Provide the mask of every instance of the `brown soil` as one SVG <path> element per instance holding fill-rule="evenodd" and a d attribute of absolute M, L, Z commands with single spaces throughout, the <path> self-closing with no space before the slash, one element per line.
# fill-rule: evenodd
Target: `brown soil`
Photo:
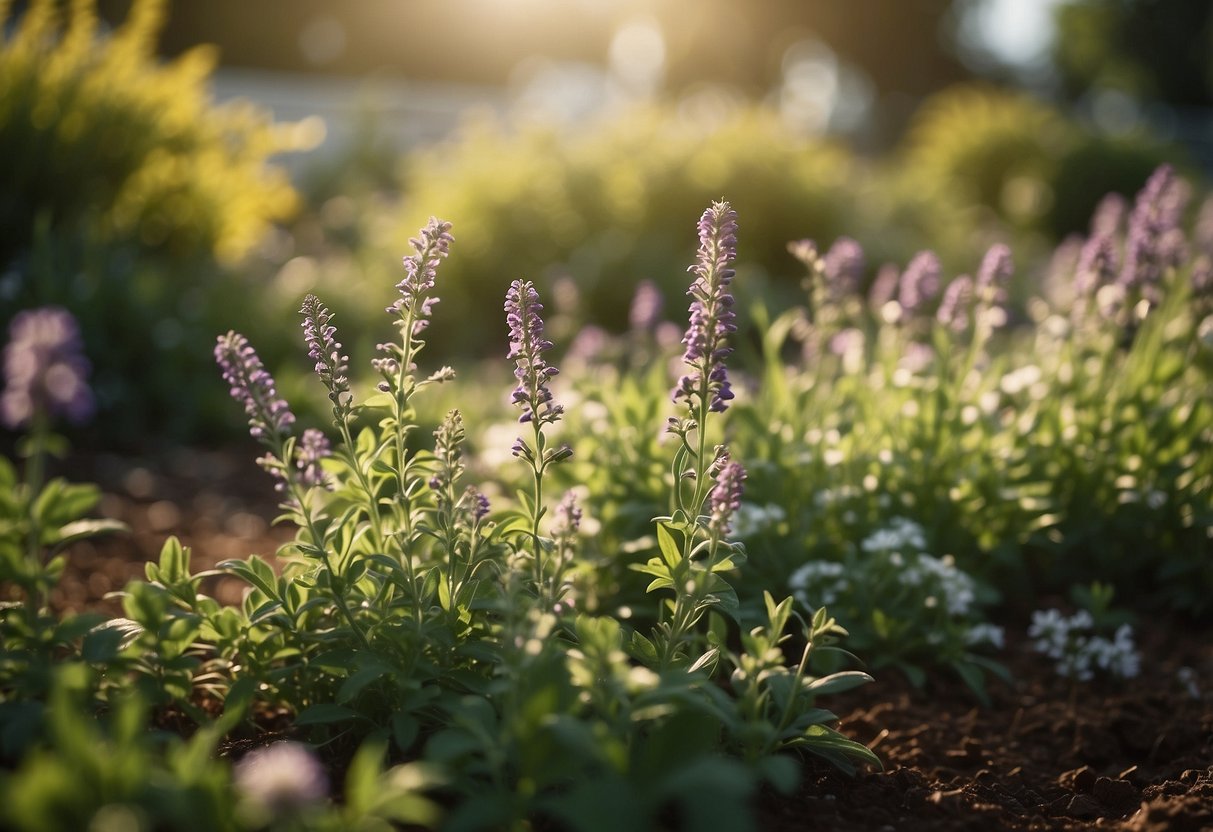
<path fill-rule="evenodd" d="M 1049 661 L 1031 652 L 1025 640 L 1012 640 L 1002 658 L 1013 672 L 1014 684 L 992 684 L 990 707 L 980 707 L 962 685 L 942 682 L 924 692 L 912 689 L 892 670 L 881 674 L 876 683 L 845 695 L 832 705 L 842 716 L 842 732 L 874 748 L 886 769 L 849 778 L 823 765 L 808 764 L 799 791 L 789 796 L 765 793 L 755 802 L 759 829 L 888 830 L 1054 830 L 1116 829 L 1137 831 L 1213 830 L 1213 642 L 1207 631 L 1186 625 L 1143 620 L 1137 633 L 1143 656 L 1141 676 L 1126 682 L 1073 685 L 1055 675 Z M 293 535 L 288 527 L 273 527 L 272 481 L 243 455 L 180 451 L 157 461 L 102 456 L 73 461 L 71 479 L 101 482 L 105 493 L 100 513 L 127 522 L 132 533 L 71 548 L 69 569 L 53 601 L 59 609 L 120 611 L 119 601 L 104 595 L 143 575 L 144 562 L 155 559 L 166 536 L 174 533 L 193 549 L 194 570 L 255 552 L 268 556 Z M 240 583 L 217 577 L 205 588 L 225 603 L 239 601 Z"/>

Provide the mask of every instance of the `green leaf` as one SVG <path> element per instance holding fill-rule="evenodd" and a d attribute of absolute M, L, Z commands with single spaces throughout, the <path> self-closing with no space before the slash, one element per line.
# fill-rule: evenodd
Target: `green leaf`
<path fill-rule="evenodd" d="M 638 631 L 633 631 L 631 637 L 629 648 L 632 655 L 643 663 L 650 666 L 655 665 L 658 660 L 657 650 L 652 642 Z"/>
<path fill-rule="evenodd" d="M 673 531 L 666 523 L 657 523 L 657 538 L 660 554 L 671 571 L 676 569 L 683 559 L 681 548 L 675 539 Z"/>
<path fill-rule="evenodd" d="M 219 563 L 217 568 L 231 573 L 243 579 L 261 591 L 270 599 L 281 600 L 278 593 L 276 576 L 268 563 L 254 553 L 246 561 L 230 560 Z"/>
<path fill-rule="evenodd" d="M 805 731 L 802 744 L 813 753 L 825 757 L 838 767 L 851 774 L 855 769 L 850 760 L 855 759 L 869 763 L 883 770 L 883 766 L 879 758 L 867 747 L 846 737 L 840 733 L 823 725 L 812 725 Z"/>
<path fill-rule="evenodd" d="M 378 797 L 378 782 L 386 755 L 386 741 L 378 738 L 365 740 L 354 756 L 346 775 L 345 784 L 345 800 L 348 810 L 355 816 L 363 815 Z"/>
<path fill-rule="evenodd" d="M 874 681 L 870 675 L 861 671 L 843 671 L 813 680 L 806 685 L 806 690 L 816 695 L 825 695 L 843 692 L 853 689 L 867 683 Z"/>
<path fill-rule="evenodd" d="M 337 703 L 348 703 L 358 696 L 365 687 L 390 672 L 391 668 L 381 664 L 377 663 L 370 666 L 359 669 L 346 678 L 339 689 L 336 697 Z"/>
<path fill-rule="evenodd" d="M 58 531 L 54 545 L 58 548 L 79 540 L 87 539 L 107 534 L 129 531 L 129 527 L 119 521 L 106 519 L 77 520 L 62 526 Z"/>

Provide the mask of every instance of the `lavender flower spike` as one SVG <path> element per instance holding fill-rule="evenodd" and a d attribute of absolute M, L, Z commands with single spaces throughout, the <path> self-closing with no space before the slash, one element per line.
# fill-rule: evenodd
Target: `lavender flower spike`
<path fill-rule="evenodd" d="M 433 304 L 439 299 L 424 297 L 435 285 L 436 273 L 441 260 L 448 256 L 450 243 L 454 240 L 450 233 L 451 223 L 432 217 L 417 237 L 409 240 L 416 254 L 402 258 L 406 276 L 396 287 L 402 295 L 386 310 L 391 314 L 403 315 L 412 310 L 414 317 L 414 336 L 426 327 Z"/>
<path fill-rule="evenodd" d="M 305 430 L 295 451 L 296 466 L 299 471 L 299 482 L 305 487 L 328 487 L 329 483 L 328 478 L 320 465 L 321 460 L 332 455 L 331 444 L 323 432 L 313 428 Z"/>
<path fill-rule="evenodd" d="M 28 425 L 39 416 L 63 416 L 75 423 L 83 422 L 93 414 L 94 401 L 86 379 L 90 366 L 83 354 L 78 326 L 70 313 L 59 307 L 43 307 L 18 313 L 10 323 L 10 339 L 3 354 L 6 385 L 0 397 L 0 422 L 13 430 Z"/>
<path fill-rule="evenodd" d="M 557 506 L 553 523 L 552 534 L 556 537 L 573 537 L 578 533 L 583 516 L 583 510 L 578 504 L 576 492 L 570 489 L 565 494 Z"/>
<path fill-rule="evenodd" d="M 274 381 L 245 337 L 230 330 L 226 335 L 220 336 L 214 352 L 216 359 L 222 370 L 224 380 L 229 384 L 232 397 L 242 404 L 249 419 L 250 433 L 254 438 L 262 439 L 288 433 L 295 419 L 286 401 L 278 396 Z"/>
<path fill-rule="evenodd" d="M 930 251 L 922 251 L 914 256 L 901 276 L 898 299 L 900 305 L 906 313 L 912 314 L 938 294 L 940 286 L 941 265 L 936 255 Z"/>
<path fill-rule="evenodd" d="M 729 460 L 721 467 L 709 496 L 708 500 L 710 512 L 709 529 L 723 538 L 731 532 L 732 517 L 740 508 L 744 482 L 748 476 L 740 462 Z"/>
<path fill-rule="evenodd" d="M 865 264 L 865 256 L 862 248 L 858 242 L 848 237 L 839 237 L 833 244 L 823 258 L 823 272 L 831 296 L 837 299 L 848 297 L 857 293 L 861 286 Z"/>
<path fill-rule="evenodd" d="M 304 316 L 303 327 L 310 357 L 315 361 L 315 371 L 328 390 L 328 397 L 333 402 L 335 414 L 339 420 L 342 414 L 349 412 L 350 383 L 348 379 L 349 357 L 341 353 L 342 345 L 335 340 L 336 329 L 330 323 L 333 316 L 314 294 L 308 294 L 304 299 L 300 312 Z"/>
<path fill-rule="evenodd" d="M 673 395 L 674 400 L 685 398 L 689 401 L 695 396 L 710 400 L 709 411 L 724 412 L 733 396 L 723 360 L 733 351 L 727 344 L 727 335 L 736 331 L 733 295 L 729 291 L 729 285 L 735 273 L 731 266 L 735 258 L 737 215 L 727 202 L 719 201 L 705 211 L 698 224 L 700 243 L 697 263 L 688 270 L 697 276 L 687 293 L 691 297 L 689 325 L 682 342 L 686 349 L 682 360 L 694 370 L 680 379 Z"/>
<path fill-rule="evenodd" d="M 1177 265 L 1186 255 L 1186 243 L 1180 224 L 1182 212 L 1188 197 L 1186 186 L 1176 178 L 1173 169 L 1168 165 L 1161 165 L 1151 176 L 1137 196 L 1129 219 L 1123 266 L 1118 282 L 1126 289 L 1140 287 L 1152 295 L 1166 268 Z"/>
<path fill-rule="evenodd" d="M 552 396 L 547 382 L 560 372 L 547 364 L 542 355 L 554 345 L 543 338 L 544 323 L 539 314 L 543 308 L 536 290 L 530 281 L 514 280 L 507 292 L 504 308 L 509 329 L 510 349 L 507 357 L 516 361 L 515 376 L 518 382 L 510 400 L 524 409 L 519 421 L 524 423 L 536 420 L 539 425 L 558 422 L 564 407 L 552 403 Z"/>

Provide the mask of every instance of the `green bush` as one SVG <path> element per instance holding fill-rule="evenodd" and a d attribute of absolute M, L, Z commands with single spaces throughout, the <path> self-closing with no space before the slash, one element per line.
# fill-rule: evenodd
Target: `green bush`
<path fill-rule="evenodd" d="M 808 230 L 830 240 L 850 224 L 854 204 L 862 192 L 862 168 L 844 149 L 807 141 L 790 134 L 770 112 L 752 108 L 713 126 L 696 125 L 670 112 L 646 111 L 571 135 L 553 129 L 534 128 L 512 133 L 485 124 L 470 129 L 452 143 L 414 154 L 406 160 L 406 208 L 401 217 L 405 230 L 418 227 L 429 213 L 458 217 L 459 250 L 449 263 L 449 286 L 437 318 L 463 323 L 446 334 L 434 333 L 444 349 L 483 350 L 500 342 L 500 325 L 482 300 L 485 292 L 495 294 L 502 281 L 521 276 L 547 284 L 559 276 L 571 275 L 580 291 L 582 306 L 598 324 L 622 330 L 635 284 L 645 278 L 656 281 L 670 303 L 682 308 L 682 277 L 691 250 L 686 219 L 708 200 L 726 192 L 746 221 L 749 287 L 764 284 L 763 276 L 795 287 L 798 275 L 786 243 Z"/>
<path fill-rule="evenodd" d="M 55 0 L 35 0 L 20 19 L 12 23 L 1 13 L 0 22 L 11 28 L 0 51 L 0 154 L 7 161 L 0 175 L 0 263 L 9 261 L 31 244 L 36 223 L 45 220 L 56 233 L 88 234 L 104 241 L 131 241 L 181 257 L 205 251 L 227 260 L 236 259 L 258 240 L 269 223 L 291 213 L 297 199 L 283 171 L 266 166 L 268 156 L 299 144 L 295 131 L 272 125 L 265 115 L 246 105 L 214 106 L 205 83 L 215 61 L 212 49 L 194 49 L 167 66 L 158 64 L 153 55 L 154 38 L 164 11 L 160 0 L 136 0 L 125 23 L 108 37 L 98 37 L 94 0 L 75 0 L 64 15 Z"/>

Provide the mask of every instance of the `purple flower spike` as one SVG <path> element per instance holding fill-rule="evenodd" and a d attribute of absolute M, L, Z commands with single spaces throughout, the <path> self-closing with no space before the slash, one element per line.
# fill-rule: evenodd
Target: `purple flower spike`
<path fill-rule="evenodd" d="M 1161 280 L 1165 270 L 1178 264 L 1186 255 L 1186 242 L 1180 226 L 1181 215 L 1188 196 L 1187 187 L 1175 177 L 1173 169 L 1167 165 L 1161 165 L 1151 176 L 1137 197 L 1129 220 L 1123 267 L 1118 282 L 1127 289 L 1144 288 L 1148 295 Z"/>
<path fill-rule="evenodd" d="M 305 297 L 300 312 L 304 317 L 303 326 L 310 357 L 315 361 L 315 371 L 328 390 L 330 399 L 338 413 L 348 411 L 350 388 L 348 377 L 349 357 L 341 353 L 342 345 L 335 340 L 336 329 L 330 323 L 333 316 L 315 295 L 310 294 Z"/>
<path fill-rule="evenodd" d="M 1120 193 L 1112 192 L 1104 196 L 1096 207 L 1091 219 L 1090 229 L 1092 236 L 1103 234 L 1114 236 L 1120 233 L 1128 207 L 1126 200 Z"/>
<path fill-rule="evenodd" d="M 1075 293 L 1080 297 L 1090 296 L 1101 287 L 1112 282 L 1117 269 L 1117 257 L 1114 239 L 1110 234 L 1095 232 L 1084 244 L 1080 254 L 1075 274 Z"/>
<path fill-rule="evenodd" d="M 937 321 L 955 332 L 963 332 L 969 325 L 969 308 L 972 302 L 974 294 L 974 281 L 967 275 L 960 275 L 949 283 L 945 289 L 937 313 Z"/>
<path fill-rule="evenodd" d="M 689 269 L 697 277 L 687 293 L 691 297 L 689 325 L 682 341 L 685 347 L 683 361 L 694 370 L 680 379 L 673 395 L 674 400 L 699 396 L 710 399 L 709 411 L 724 412 L 733 396 L 724 360 L 733 350 L 727 346 L 727 335 L 736 331 L 733 295 L 729 291 L 729 285 L 735 273 L 731 266 L 735 258 L 737 215 L 727 202 L 715 202 L 702 216 L 698 225 L 700 244 L 697 263 Z"/>
<path fill-rule="evenodd" d="M 663 305 L 663 299 L 661 293 L 653 282 L 648 280 L 643 280 L 637 285 L 629 311 L 629 324 L 632 331 L 637 332 L 642 332 L 654 329 L 661 320 Z"/>
<path fill-rule="evenodd" d="M 583 512 L 577 501 L 576 493 L 569 489 L 556 507 L 552 533 L 554 537 L 572 537 L 578 533 L 583 516 Z"/>
<path fill-rule="evenodd" d="M 416 254 L 402 258 L 406 276 L 396 287 L 402 295 L 387 311 L 392 314 L 402 315 L 411 310 L 414 314 L 415 320 L 419 322 L 429 315 L 433 304 L 437 302 L 437 298 L 425 298 L 426 293 L 434 288 L 437 269 L 443 259 L 447 257 L 453 238 L 450 233 L 451 223 L 432 217 L 417 237 L 409 240 Z"/>
<path fill-rule="evenodd" d="M 490 511 L 490 503 L 487 497 L 481 492 L 473 486 L 468 486 L 465 491 L 465 498 L 470 508 L 472 516 L 474 521 L 478 522 L 487 517 Z"/>
<path fill-rule="evenodd" d="M 296 466 L 299 471 L 299 481 L 304 487 L 329 486 L 328 478 L 320 464 L 321 460 L 332 455 L 330 442 L 322 431 L 310 428 L 303 433 L 295 452 Z"/>
<path fill-rule="evenodd" d="M 507 357 L 516 361 L 515 376 L 518 383 L 511 396 L 511 401 L 524 409 L 519 421 L 525 423 L 536 419 L 539 425 L 554 423 L 560 419 L 564 407 L 552 403 L 552 396 L 547 382 L 560 371 L 546 364 L 543 353 L 551 349 L 553 344 L 543 338 L 544 324 L 539 314 L 544 307 L 539 302 L 539 295 L 530 281 L 514 280 L 507 292 L 504 308 L 509 329 L 510 349 Z"/>
<path fill-rule="evenodd" d="M 869 306 L 873 312 L 879 314 L 886 304 L 894 300 L 897 293 L 898 284 L 900 277 L 900 271 L 897 266 L 891 263 L 885 263 L 878 271 L 869 292 Z"/>
<path fill-rule="evenodd" d="M 855 294 L 860 290 L 865 264 L 864 251 L 857 241 L 848 237 L 839 237 L 823 257 L 823 273 L 831 296 L 835 298 L 844 298 Z"/>
<path fill-rule="evenodd" d="M 915 255 L 900 278 L 898 301 L 905 312 L 912 314 L 936 296 L 940 290 L 941 266 L 936 255 L 930 251 L 923 251 Z"/>
<path fill-rule="evenodd" d="M 989 248 L 983 259 L 976 278 L 976 289 L 980 292 L 986 292 L 992 290 L 1000 301 L 1005 294 L 1007 285 L 1013 273 L 1014 268 L 1011 250 L 1005 244 L 997 243 Z"/>
<path fill-rule="evenodd" d="M 731 524 L 733 516 L 740 508 L 744 482 L 747 476 L 745 469 L 739 462 L 729 460 L 723 465 L 716 477 L 714 485 L 708 499 L 710 511 L 709 529 L 722 537 L 727 536 L 731 531 Z"/>
<path fill-rule="evenodd" d="M 232 397 L 242 404 L 249 419 L 250 433 L 254 438 L 261 439 L 288 433 L 295 419 L 286 401 L 278 396 L 273 378 L 265 369 L 260 359 L 245 337 L 230 330 L 226 335 L 220 336 L 214 352 L 216 359 L 222 370 L 224 380 L 229 384 Z"/>
<path fill-rule="evenodd" d="M 59 307 L 45 307 L 21 312 L 14 317 L 10 325 L 10 339 L 3 353 L 6 385 L 0 397 L 0 419 L 7 427 L 15 429 L 28 425 L 40 415 L 49 417 L 62 416 L 74 423 L 85 422 L 93 414 L 94 400 L 87 383 L 90 366 L 84 355 L 78 326 L 70 313 Z"/>

